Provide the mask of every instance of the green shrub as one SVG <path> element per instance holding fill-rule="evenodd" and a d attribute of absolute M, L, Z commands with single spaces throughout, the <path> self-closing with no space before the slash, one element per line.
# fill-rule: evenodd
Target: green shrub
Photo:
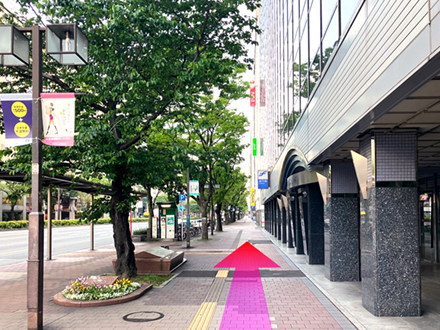
<path fill-rule="evenodd" d="M 146 235 L 147 233 L 147 228 L 141 228 L 133 231 L 133 235 Z"/>
<path fill-rule="evenodd" d="M 111 219 L 109 218 L 100 218 L 97 220 L 95 220 L 95 223 L 100 224 L 106 224 L 111 223 Z"/>
<path fill-rule="evenodd" d="M 16 220 L 12 221 L 0 221 L 0 229 L 6 229 L 27 228 L 30 221 L 27 220 Z M 82 225 L 89 224 L 89 222 L 84 220 L 78 219 L 72 219 L 70 220 L 52 220 L 52 226 L 56 227 L 61 226 L 65 226 Z M 95 220 L 95 224 L 111 224 L 111 218 L 100 218 Z M 148 218 L 132 218 L 132 222 L 145 222 L 149 220 Z M 47 220 L 44 220 L 44 226 L 47 227 Z"/>

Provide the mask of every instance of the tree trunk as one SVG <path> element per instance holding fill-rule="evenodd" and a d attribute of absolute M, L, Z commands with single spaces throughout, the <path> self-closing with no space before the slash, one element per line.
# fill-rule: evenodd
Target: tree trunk
<path fill-rule="evenodd" d="M 208 224 L 207 222 L 203 222 L 202 225 L 202 239 L 208 240 Z M 207 212 L 206 207 L 202 208 L 201 207 L 202 215 L 202 219 L 207 220 Z"/>
<path fill-rule="evenodd" d="M 199 183 L 199 196 L 196 200 L 201 210 L 202 215 L 202 219 L 207 220 L 207 209 L 209 202 L 209 198 L 205 200 L 204 188 L 205 182 L 200 180 Z M 202 223 L 202 239 L 208 240 L 208 224 L 206 223 Z"/>
<path fill-rule="evenodd" d="M 148 209 L 149 215 L 148 226 L 149 230 L 147 232 L 148 235 L 147 238 L 150 239 L 152 238 L 153 218 L 153 200 L 151 192 L 151 189 L 150 186 L 147 190 Z"/>
<path fill-rule="evenodd" d="M 129 207 L 125 207 L 127 196 L 130 192 L 130 187 L 124 187 L 122 183 L 123 179 L 120 171 L 116 176 L 112 184 L 112 191 L 110 215 L 113 226 L 113 235 L 117 256 L 115 270 L 116 275 L 122 278 L 131 278 L 137 275 L 137 269 L 134 254 L 134 245 L 132 242 L 128 221 L 129 211 Z"/>
<path fill-rule="evenodd" d="M 16 217 L 14 209 L 16 205 L 17 204 L 11 204 L 11 219 L 12 221 L 16 220 L 15 217 Z"/>
<path fill-rule="evenodd" d="M 217 218 L 217 231 L 223 231 L 222 228 L 221 210 L 221 208 L 222 204 L 220 203 L 218 204 L 217 204 L 215 212 L 216 212 Z"/>

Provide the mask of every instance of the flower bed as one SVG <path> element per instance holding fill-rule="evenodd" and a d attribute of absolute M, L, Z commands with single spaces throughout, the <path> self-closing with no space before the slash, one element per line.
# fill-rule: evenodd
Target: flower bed
<path fill-rule="evenodd" d="M 139 283 L 133 282 L 127 279 L 117 280 L 111 285 L 102 285 L 93 283 L 89 285 L 86 284 L 87 278 L 82 277 L 75 280 L 71 281 L 67 287 L 62 291 L 63 296 L 68 299 L 77 300 L 104 300 L 121 297 L 130 294 L 142 286 Z"/>

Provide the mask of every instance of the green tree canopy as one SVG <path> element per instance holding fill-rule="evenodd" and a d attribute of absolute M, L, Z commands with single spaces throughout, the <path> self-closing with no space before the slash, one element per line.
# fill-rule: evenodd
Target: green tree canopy
<path fill-rule="evenodd" d="M 252 37 L 257 28 L 256 18 L 243 16 L 238 7 L 243 6 L 252 11 L 259 5 L 259 0 L 201 0 L 185 1 L 163 0 L 93 0 L 88 1 L 72 0 L 20 0 L 22 4 L 31 3 L 53 23 L 76 22 L 89 39 L 89 64 L 84 67 L 61 67 L 46 57 L 44 70 L 44 90 L 85 93 L 77 98 L 76 117 L 76 128 L 78 135 L 72 148 L 45 147 L 43 169 L 48 174 L 64 173 L 68 171 L 86 179 L 93 177 L 106 177 L 111 183 L 110 215 L 113 223 L 115 247 L 117 252 L 116 274 L 129 278 L 137 273 L 127 218 L 133 200 L 131 187 L 142 179 L 148 169 L 144 167 L 149 152 L 144 143 L 154 132 L 154 127 L 166 127 L 168 122 L 193 114 L 193 104 L 199 100 L 201 95 L 209 95 L 215 87 L 220 88 L 229 84 L 230 75 L 239 68 L 244 68 L 251 63 L 244 45 L 253 43 Z M 0 68 L 0 75 L 13 76 L 12 80 L 0 83 L 3 92 L 27 89 L 30 85 L 30 69 Z M 4 166 L 10 170 L 30 172 L 30 147 L 22 147 Z"/>

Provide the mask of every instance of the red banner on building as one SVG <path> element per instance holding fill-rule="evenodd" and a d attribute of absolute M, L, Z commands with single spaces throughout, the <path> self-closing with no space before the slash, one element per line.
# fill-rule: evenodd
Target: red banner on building
<path fill-rule="evenodd" d="M 265 82 L 264 80 L 260 80 L 260 105 L 261 107 L 265 107 L 266 106 L 265 89 Z"/>
<path fill-rule="evenodd" d="M 250 92 L 251 96 L 250 101 L 250 105 L 251 107 L 255 107 L 256 105 L 256 88 L 255 81 L 252 81 L 251 86 Z"/>

